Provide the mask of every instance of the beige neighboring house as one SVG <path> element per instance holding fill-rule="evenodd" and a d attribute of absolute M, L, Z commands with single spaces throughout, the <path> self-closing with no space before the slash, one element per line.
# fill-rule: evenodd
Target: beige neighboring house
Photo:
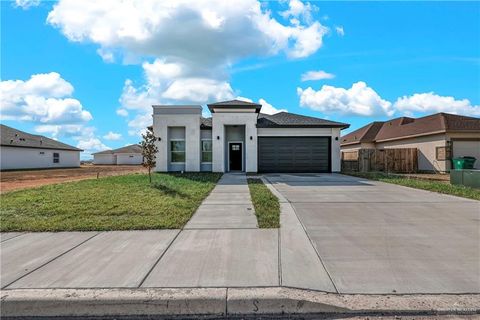
<path fill-rule="evenodd" d="M 475 168 L 480 170 L 480 118 L 469 117 L 445 113 L 439 113 L 419 118 L 402 117 L 382 122 L 373 122 L 361 128 L 346 135 L 341 138 L 341 152 L 362 149 L 413 148 L 418 148 L 418 169 L 422 171 L 435 171 L 446 172 L 450 170 L 452 158 L 467 156 L 476 157 Z"/>
<path fill-rule="evenodd" d="M 1 136 L 0 157 L 0 170 L 32 169 L 47 168 L 57 168 L 80 167 L 80 154 L 83 150 L 61 142 L 39 135 L 30 134 L 10 127 L 5 125 L 0 125 L 1 129 L 0 138 Z"/>
<path fill-rule="evenodd" d="M 99 165 L 139 165 L 143 163 L 142 148 L 139 144 L 133 144 L 120 148 L 112 150 L 107 150 L 95 153 L 93 153 L 94 159 L 92 164 Z"/>

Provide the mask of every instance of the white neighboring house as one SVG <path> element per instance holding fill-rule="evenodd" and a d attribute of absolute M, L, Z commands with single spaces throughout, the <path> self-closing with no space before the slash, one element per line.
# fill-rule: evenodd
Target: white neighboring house
<path fill-rule="evenodd" d="M 30 169 L 45 168 L 57 168 L 80 167 L 80 153 L 82 150 L 64 143 L 39 135 L 34 135 L 3 125 L 1 125 L 0 170 Z"/>
<path fill-rule="evenodd" d="M 120 148 L 112 150 L 107 150 L 95 153 L 93 153 L 94 159 L 92 164 L 99 165 L 139 165 L 143 163 L 142 148 L 139 144 L 133 144 Z"/>
<path fill-rule="evenodd" d="M 224 172 L 233 171 L 258 172 L 340 172 L 340 131 L 350 126 L 347 124 L 285 112 L 269 115 L 260 113 L 262 105 L 236 100 L 208 104 L 212 118 L 203 118 L 201 105 L 153 105 L 153 131 L 157 139 L 156 144 L 159 151 L 156 157 L 156 171 L 203 171 Z"/>

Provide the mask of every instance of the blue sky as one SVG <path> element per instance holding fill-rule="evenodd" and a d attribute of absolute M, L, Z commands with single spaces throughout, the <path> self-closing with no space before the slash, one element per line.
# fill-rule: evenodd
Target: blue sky
<path fill-rule="evenodd" d="M 166 10 L 164 2 L 133 1 L 129 6 L 113 1 L 75 1 L 43 2 L 27 0 L 1 1 L 1 87 L 2 123 L 30 132 L 43 134 L 86 149 L 85 158 L 91 153 L 107 147 L 114 148 L 140 141 L 140 131 L 150 122 L 150 104 L 194 103 L 199 104 L 240 97 L 263 102 L 266 113 L 281 110 L 350 123 L 352 130 L 372 121 L 401 116 L 421 116 L 437 112 L 449 112 L 480 117 L 480 2 L 309 2 L 290 1 L 259 3 L 254 0 L 239 1 L 233 8 L 221 1 L 176 2 Z"/>

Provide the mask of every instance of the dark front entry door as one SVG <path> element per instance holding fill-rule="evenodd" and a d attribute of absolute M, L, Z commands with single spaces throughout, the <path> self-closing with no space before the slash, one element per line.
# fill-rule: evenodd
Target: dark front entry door
<path fill-rule="evenodd" d="M 242 170 L 242 144 L 240 143 L 230 143 L 229 146 L 229 166 L 230 164 L 229 170 L 231 171 L 238 170 Z"/>

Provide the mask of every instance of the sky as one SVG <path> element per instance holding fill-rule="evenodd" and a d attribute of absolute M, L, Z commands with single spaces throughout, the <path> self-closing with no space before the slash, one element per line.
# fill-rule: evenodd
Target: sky
<path fill-rule="evenodd" d="M 368 123 L 403 116 L 419 117 L 439 112 L 445 112 L 480 117 L 480 2 L 370 2 L 276 1 L 237 0 L 233 2 L 221 0 L 173 1 L 65 0 L 55 1 L 18 0 L 1 2 L 1 48 L 0 123 L 31 133 L 41 134 L 84 149 L 81 159 L 89 159 L 93 152 L 140 142 L 145 127 L 151 124 L 151 104 L 199 104 L 204 106 L 204 116 L 209 116 L 205 104 L 235 98 L 262 103 L 265 114 L 284 111 L 348 123 L 352 126 L 344 134 Z"/>

